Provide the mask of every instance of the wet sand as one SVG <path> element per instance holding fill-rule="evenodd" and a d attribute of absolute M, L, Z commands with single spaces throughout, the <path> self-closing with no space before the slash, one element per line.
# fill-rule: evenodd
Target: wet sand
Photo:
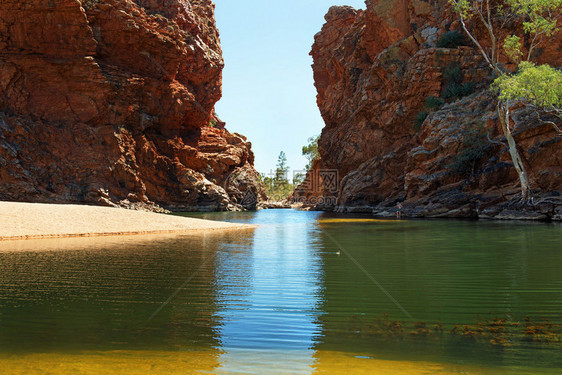
<path fill-rule="evenodd" d="M 0 201 L 0 240 L 10 240 L 50 238 L 145 234 L 176 233 L 204 233 L 215 231 L 251 229 L 256 227 L 252 225 L 229 223 L 176 216 L 151 212 L 137 211 L 118 208 L 80 205 L 8 202 Z"/>
<path fill-rule="evenodd" d="M 161 374 L 163 375 L 180 374 L 209 373 L 215 374 L 230 373 L 227 369 L 238 370 L 242 373 L 288 373 L 286 366 L 275 368 L 275 362 L 270 363 L 271 358 L 266 356 L 260 364 L 259 352 L 246 365 L 243 359 L 238 369 L 221 356 L 225 352 L 218 350 L 206 350 L 175 351 L 100 351 L 69 353 L 39 353 L 4 355 L 0 354 L 0 365 L 6 373 L 28 375 L 50 374 L 54 375 L 71 374 L 99 374 L 106 373 L 128 375 Z M 500 368 L 458 364 L 445 364 L 436 362 L 388 360 L 360 357 L 350 353 L 316 351 L 307 372 L 311 374 L 396 375 L 455 375 L 462 374 L 485 375 L 502 375 L 513 374 L 513 370 Z M 291 352 L 277 353 L 286 360 L 291 358 Z M 523 369 L 518 369 L 517 374 L 533 374 Z M 300 367 L 301 372 L 307 367 Z"/>

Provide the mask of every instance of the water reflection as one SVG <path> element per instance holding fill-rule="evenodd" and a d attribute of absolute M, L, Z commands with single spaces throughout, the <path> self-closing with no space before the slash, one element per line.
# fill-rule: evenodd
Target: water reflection
<path fill-rule="evenodd" d="M 17 247 L 15 252 L 4 249 L 0 254 L 0 351 L 5 352 L 103 350 L 125 349 L 160 350 L 218 347 L 220 342 L 215 329 L 217 322 L 216 290 L 213 258 L 217 245 L 236 240 L 239 235 L 230 233 L 221 235 L 187 236 L 152 238 L 148 241 L 133 237 L 121 238 L 117 237 L 93 240 L 62 239 L 50 240 L 38 251 Z M 188 279 L 192 279 L 163 309 L 148 322 L 148 318 Z"/>
<path fill-rule="evenodd" d="M 338 249 L 330 237 L 336 239 L 415 319 L 410 319 L 348 259 L 324 257 L 325 285 L 320 323 L 323 328 L 321 338 L 314 346 L 319 352 L 346 351 L 384 359 L 430 361 L 454 363 L 472 363 L 485 366 L 504 366 L 509 369 L 531 366 L 535 374 L 562 366 L 559 356 L 562 322 L 562 280 L 559 270 L 562 260 L 560 250 L 561 226 L 510 223 L 445 221 L 397 221 L 385 223 L 337 223 L 333 220 L 319 224 L 324 228 L 323 244 L 326 249 Z"/>
<path fill-rule="evenodd" d="M 282 211 L 260 211 L 252 222 L 262 224 L 255 232 L 253 243 L 250 248 L 232 247 L 224 254 L 217 258 L 217 282 L 220 292 L 217 303 L 220 307 L 218 314 L 222 323 L 219 329 L 223 351 L 221 373 L 310 373 L 313 362 L 313 351 L 311 347 L 320 331 L 317 322 L 317 310 L 323 278 L 321 260 L 319 253 L 319 232 L 313 222 L 318 213 L 307 213 L 305 218 L 302 213 L 286 210 Z"/>
<path fill-rule="evenodd" d="M 255 232 L 217 233 L 213 235 L 42 240 L 37 242 L 0 243 L 0 368 L 7 373 L 45 373 L 45 369 L 58 368 L 53 373 L 106 373 L 110 369 L 139 368 L 138 373 L 310 373 L 555 373 L 562 365 L 559 355 L 562 324 L 561 226 L 508 223 L 448 221 L 401 221 L 339 220 L 339 216 L 279 209 L 254 213 L 218 213 L 192 216 L 259 224 Z M 412 322 L 330 239 L 330 235 L 415 318 Z"/>

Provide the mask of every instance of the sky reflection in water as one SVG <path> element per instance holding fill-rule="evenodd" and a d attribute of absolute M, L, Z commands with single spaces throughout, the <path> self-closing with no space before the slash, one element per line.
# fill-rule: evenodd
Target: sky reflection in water
<path fill-rule="evenodd" d="M 273 210 L 254 213 L 193 214 L 189 216 L 261 224 L 253 232 L 206 235 L 59 240 L 3 243 L 0 247 L 0 366 L 15 369 L 19 362 L 11 354 L 30 358 L 23 366 L 46 366 L 47 361 L 77 362 L 66 357 L 79 355 L 84 369 L 100 365 L 86 354 L 102 352 L 108 361 L 149 361 L 164 373 L 188 369 L 224 373 L 299 373 L 373 370 L 428 369 L 443 371 L 445 364 L 453 373 L 474 365 L 472 373 L 555 373 L 562 365 L 559 355 L 562 302 L 561 251 L 562 226 L 545 224 L 453 221 L 377 221 L 365 216 L 359 220 L 312 212 Z M 414 322 L 335 245 L 335 240 L 414 317 Z M 47 357 L 37 358 L 38 353 L 52 353 Z M 178 362 L 174 368 L 169 367 L 169 360 Z"/>

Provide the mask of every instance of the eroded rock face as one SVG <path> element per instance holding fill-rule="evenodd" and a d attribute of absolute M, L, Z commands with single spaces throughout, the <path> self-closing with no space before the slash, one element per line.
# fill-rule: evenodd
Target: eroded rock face
<path fill-rule="evenodd" d="M 326 23 L 316 36 L 312 50 L 314 78 L 318 93 L 317 102 L 326 125 L 319 140 L 320 161 L 315 164 L 303 186 L 293 196 L 301 200 L 325 198 L 319 208 L 350 212 L 359 211 L 387 215 L 394 214 L 396 201 L 404 201 L 405 212 L 411 216 L 502 217 L 501 213 L 516 210 L 510 202 L 518 197 L 519 183 L 505 144 L 498 121 L 494 96 L 486 91 L 493 77 L 478 51 L 468 43 L 454 48 L 436 48 L 438 39 L 448 31 L 462 31 L 446 0 L 425 1 L 411 0 L 366 0 L 366 10 L 355 10 L 349 7 L 332 7 L 326 16 Z M 513 114 L 516 140 L 527 165 L 535 195 L 543 204 L 541 219 L 556 218 L 561 204 L 558 194 L 562 187 L 562 140 L 550 126 L 542 126 L 534 115 L 523 108 L 515 108 Z M 471 88 L 474 93 L 461 99 L 451 98 L 439 109 L 428 109 L 423 106 L 427 98 L 445 96 L 453 78 L 460 85 Z M 562 53 L 562 34 L 545 46 L 538 58 L 539 63 L 560 64 Z M 331 194 L 322 188 L 312 191 L 306 186 L 317 185 L 319 172 L 335 170 L 339 176 L 337 190 Z M 413 127 L 419 112 L 430 112 L 426 119 L 420 118 L 418 130 Z M 487 42 L 482 31 L 477 31 L 482 39 L 485 46 Z"/>
<path fill-rule="evenodd" d="M 260 199 L 264 194 L 254 167 L 250 143 L 242 136 L 229 133 L 214 114 L 214 106 L 221 96 L 221 73 L 224 64 L 214 19 L 214 6 L 211 1 L 163 0 L 3 0 L 0 4 L 0 199 L 9 200 L 56 202 L 83 202 L 134 207 L 164 207 L 172 209 L 224 210 L 256 207 L 250 198 Z"/>

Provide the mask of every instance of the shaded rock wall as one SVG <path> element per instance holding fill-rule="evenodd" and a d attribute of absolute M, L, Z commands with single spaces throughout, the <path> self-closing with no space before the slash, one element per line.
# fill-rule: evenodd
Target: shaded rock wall
<path fill-rule="evenodd" d="M 334 200 L 325 199 L 319 208 L 353 212 L 360 211 L 388 215 L 393 213 L 397 201 L 405 200 L 405 212 L 412 216 L 497 217 L 508 216 L 509 202 L 516 198 L 519 190 L 518 180 L 502 136 L 495 109 L 495 98 L 486 90 L 493 77 L 479 52 L 468 41 L 455 48 L 437 48 L 438 38 L 450 31 L 462 31 L 446 0 L 425 1 L 417 0 L 366 0 L 366 10 L 358 10 L 348 7 L 331 7 L 325 18 L 326 23 L 317 35 L 311 52 L 318 105 L 325 123 L 319 142 L 320 159 L 309 173 L 304 185 L 295 192 L 294 198 L 302 200 L 326 198 L 332 194 Z M 528 168 L 537 201 L 544 202 L 538 213 L 524 213 L 535 218 L 560 218 L 561 207 L 558 194 L 562 187 L 562 141 L 549 126 L 544 126 L 527 110 L 518 107 L 514 112 L 515 136 Z M 450 97 L 442 108 L 432 110 L 425 109 L 424 102 L 430 96 L 446 96 L 453 78 L 459 86 L 470 87 L 473 94 L 463 98 Z M 562 53 L 562 35 L 558 34 L 556 39 L 545 45 L 537 59 L 539 63 L 560 64 Z M 319 174 L 332 170 L 338 172 L 337 190 L 331 194 L 318 178 Z M 472 147 L 477 155 L 460 169 L 459 164 Z M 427 110 L 429 116 L 418 123 L 420 130 L 413 126 L 419 113 Z M 486 35 L 479 35 L 486 46 Z"/>
<path fill-rule="evenodd" d="M 53 202 L 79 202 L 137 207 L 152 207 L 156 205 L 172 209 L 196 209 L 215 210 L 252 208 L 264 194 L 254 167 L 251 145 L 243 136 L 229 133 L 214 113 L 214 106 L 221 96 L 221 73 L 224 66 L 212 1 L 162 0 L 4 0 L 0 4 L 0 199 L 9 200 Z"/>

